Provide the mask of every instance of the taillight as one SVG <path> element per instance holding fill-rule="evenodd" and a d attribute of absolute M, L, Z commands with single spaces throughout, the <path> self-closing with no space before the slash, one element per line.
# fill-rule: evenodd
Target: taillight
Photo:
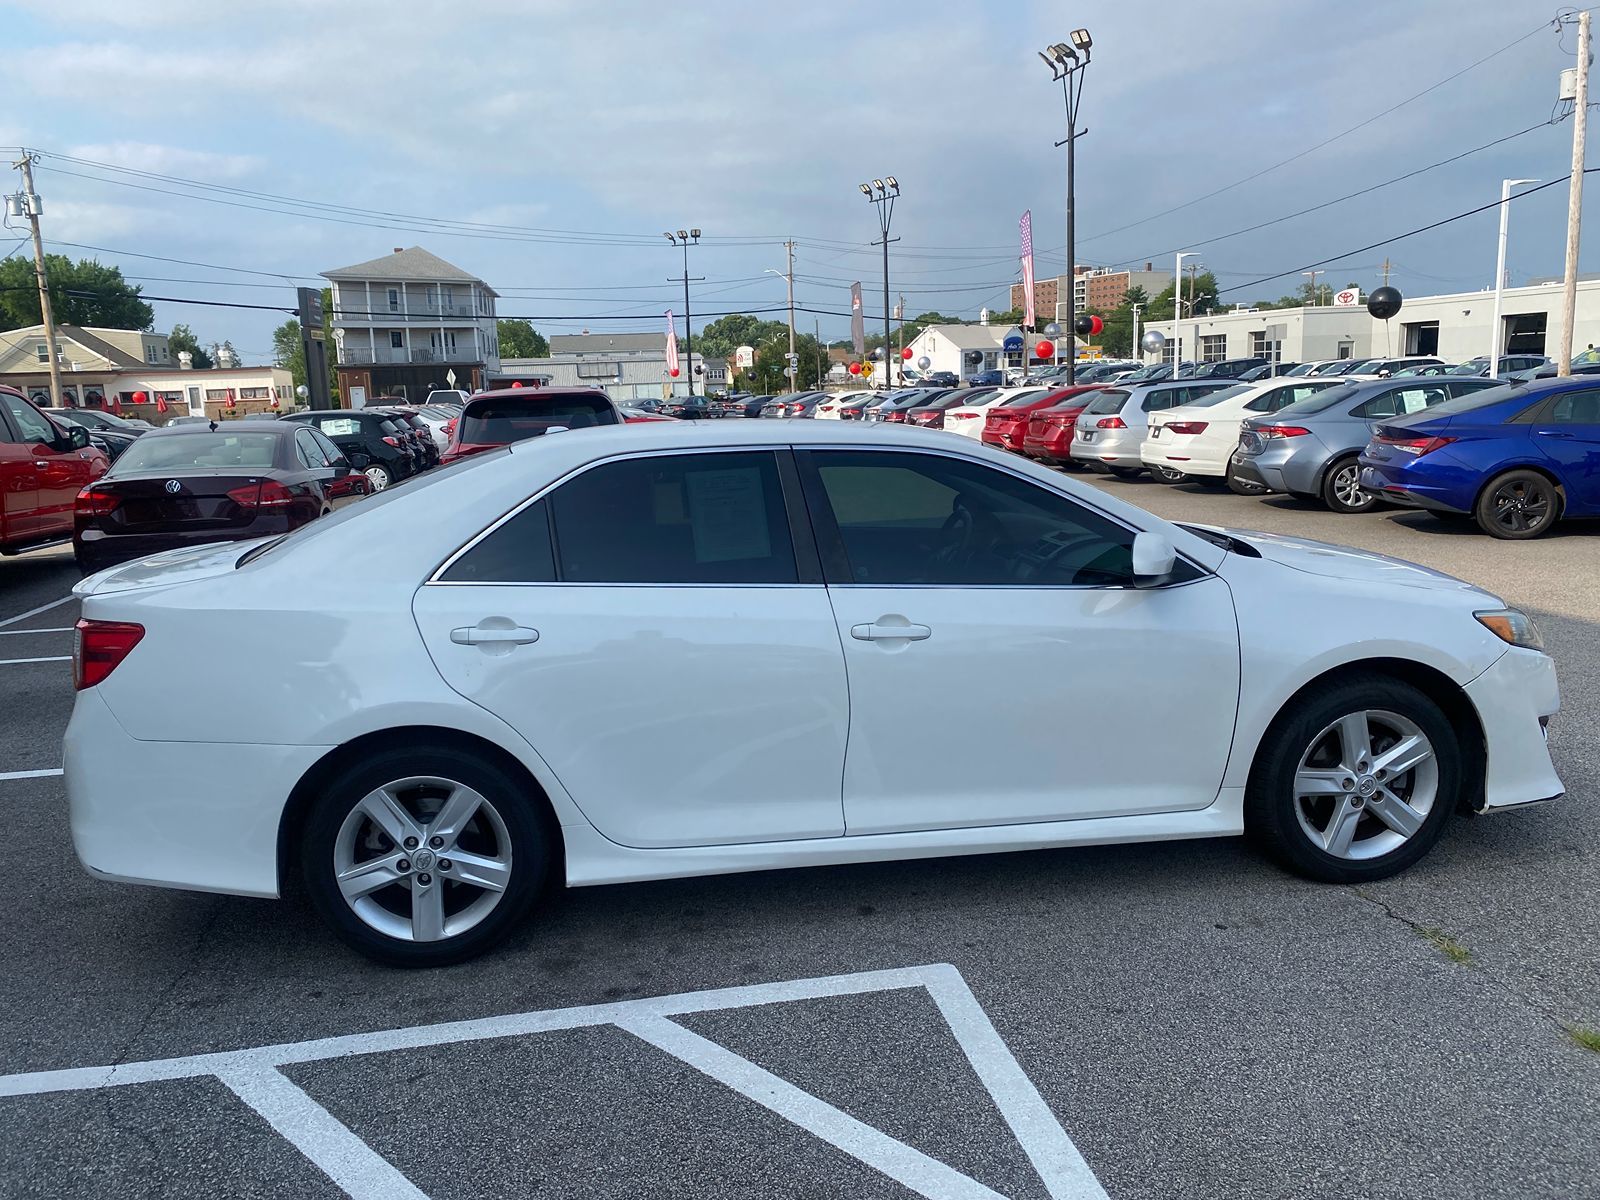
<path fill-rule="evenodd" d="M 946 414 L 947 418 L 952 417 L 956 419 L 972 419 L 978 416 L 978 413 L 970 412 L 956 412 Z"/>
<path fill-rule="evenodd" d="M 1265 439 L 1295 437 L 1309 435 L 1310 431 L 1303 427 L 1283 425 L 1268 425 L 1264 426 L 1254 427 L 1254 432 L 1259 436 Z"/>
<path fill-rule="evenodd" d="M 268 479 L 253 485 L 248 485 L 230 490 L 227 494 L 228 498 L 240 508 L 248 510 L 285 507 L 294 503 L 294 495 L 290 489 L 279 481 Z"/>
<path fill-rule="evenodd" d="M 1430 437 L 1402 438 L 1386 436 L 1378 436 L 1375 441 L 1400 451 L 1420 457 L 1451 443 L 1457 439 L 1445 437 Z"/>
<path fill-rule="evenodd" d="M 99 517 L 108 515 L 120 505 L 120 497 L 112 493 L 100 490 L 91 486 L 79 491 L 75 501 L 75 511 L 78 516 Z"/>
<path fill-rule="evenodd" d="M 135 623 L 111 622 L 80 619 L 75 626 L 73 661 L 74 684 L 77 691 L 94 686 L 106 679 L 142 638 L 145 631 L 143 626 Z"/>
<path fill-rule="evenodd" d="M 384 443 L 392 447 L 398 447 L 400 443 L 394 436 L 389 436 L 385 435 L 382 439 Z"/>
<path fill-rule="evenodd" d="M 444 424 L 443 429 L 444 434 L 448 437 L 454 433 L 457 423 L 457 419 L 451 419 Z"/>
<path fill-rule="evenodd" d="M 1169 432 L 1187 435 L 1194 435 L 1202 433 L 1207 427 L 1207 422 L 1169 422 L 1164 426 Z"/>
<path fill-rule="evenodd" d="M 1099 419 L 1096 424 L 1096 428 L 1101 429 L 1123 429 L 1127 428 L 1125 421 L 1118 415 Z"/>

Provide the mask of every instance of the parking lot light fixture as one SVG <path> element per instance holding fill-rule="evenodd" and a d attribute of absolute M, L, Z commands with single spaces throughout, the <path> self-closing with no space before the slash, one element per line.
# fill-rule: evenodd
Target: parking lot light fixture
<path fill-rule="evenodd" d="M 875 382 L 887 388 L 891 375 L 890 353 L 891 331 L 891 310 L 890 305 L 888 249 L 891 239 L 889 235 L 895 198 L 900 194 L 897 178 L 891 175 L 881 179 L 874 179 L 870 185 L 862 184 L 860 189 L 877 208 L 880 225 L 880 240 L 883 247 L 883 287 L 884 321 L 883 367 L 880 378 Z"/>
<path fill-rule="evenodd" d="M 1081 28 L 1071 32 L 1070 39 L 1073 46 L 1086 54 L 1092 48 L 1092 40 L 1088 30 Z"/>
<path fill-rule="evenodd" d="M 695 394 L 691 314 L 690 309 L 690 277 L 688 271 L 687 249 L 691 243 L 698 244 L 701 237 L 701 230 L 697 228 L 687 230 L 679 230 L 675 235 L 669 232 L 664 235 L 670 243 L 682 247 L 684 268 L 682 278 L 685 296 L 684 307 L 686 356 L 688 363 L 687 375 L 688 393 L 692 398 Z M 671 283 L 678 279 L 670 279 Z"/>
<path fill-rule="evenodd" d="M 1075 145 L 1078 134 L 1077 123 L 1085 70 L 1089 60 L 1090 37 L 1087 30 L 1079 29 L 1070 34 L 1073 45 L 1057 43 L 1040 52 L 1054 79 L 1062 85 L 1067 131 L 1066 138 L 1056 144 L 1067 146 L 1066 217 L 1066 272 L 1068 299 L 1065 326 L 1069 338 L 1065 382 L 1069 387 L 1075 383 L 1076 368 L 1075 219 Z"/>

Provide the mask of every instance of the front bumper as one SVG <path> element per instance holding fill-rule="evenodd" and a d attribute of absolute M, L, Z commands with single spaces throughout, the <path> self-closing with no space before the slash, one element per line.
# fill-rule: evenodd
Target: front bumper
<path fill-rule="evenodd" d="M 275 897 L 279 894 L 278 831 L 286 799 L 305 773 L 328 748 L 251 744 L 137 740 L 128 734 L 95 688 L 78 693 L 65 738 L 64 772 L 73 842 L 80 861 L 94 877 L 116 881 L 248 896 Z"/>
<path fill-rule="evenodd" d="M 1545 725 L 1559 710 L 1559 689 L 1553 660 L 1539 652 L 1511 648 L 1486 671 L 1464 689 L 1477 711 L 1484 729 L 1487 757 L 1481 810 L 1485 812 L 1560 797 L 1565 788 L 1554 768 L 1548 750 Z"/>

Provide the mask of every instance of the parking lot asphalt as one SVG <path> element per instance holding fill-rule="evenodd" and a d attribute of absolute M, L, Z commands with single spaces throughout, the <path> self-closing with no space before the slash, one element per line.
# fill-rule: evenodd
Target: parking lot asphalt
<path fill-rule="evenodd" d="M 70 650 L 71 601 L 16 619 L 66 596 L 76 573 L 61 551 L 0 561 L 0 797 L 8 834 L 0 887 L 0 1075 L 123 1064 L 480 1019 L 490 1022 L 232 1060 L 236 1087 L 210 1073 L 101 1087 L 155 1068 L 74 1077 L 84 1090 L 42 1092 L 0 1078 L 0 1196 L 425 1195 L 429 1197 L 1095 1195 L 1073 1153 L 1111 1197 L 1562 1197 L 1600 1194 L 1600 1053 L 1579 1044 L 1583 1030 L 1600 1030 L 1600 815 L 1600 593 L 1600 530 L 1576 528 L 1538 542 L 1508 545 L 1412 512 L 1339 517 L 1300 503 L 1097 477 L 1092 484 L 1170 518 L 1295 534 L 1410 558 L 1481 584 L 1535 613 L 1559 667 L 1565 705 L 1550 742 L 1569 795 L 1560 803 L 1456 823 L 1430 857 L 1401 877 L 1359 889 L 1308 884 L 1268 866 L 1238 841 L 1172 843 L 794 871 L 571 891 L 542 910 L 497 954 L 450 970 L 399 973 L 351 956 L 319 926 L 307 905 L 166 892 L 91 881 L 75 861 L 56 770 L 72 696 L 68 662 Z M 890 986 L 864 972 L 907 972 L 912 984 Z M 729 1001 L 696 999 L 706 989 L 747 988 Z M 498 1020 L 580 1006 L 579 1015 Z M 1159 686 L 1160 680 L 1104 680 L 1100 686 Z M 181 723 L 184 697 L 164 698 Z"/>

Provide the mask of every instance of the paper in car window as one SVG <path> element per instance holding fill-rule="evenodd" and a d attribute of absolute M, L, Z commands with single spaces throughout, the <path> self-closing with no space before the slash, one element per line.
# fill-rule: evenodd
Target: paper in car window
<path fill-rule="evenodd" d="M 772 553 L 768 530 L 761 470 L 750 468 L 690 472 L 685 480 L 696 561 L 701 563 L 766 558 Z"/>
<path fill-rule="evenodd" d="M 331 437 L 355 435 L 359 433 L 359 422 L 353 418 L 332 418 L 319 421 L 319 427 L 324 434 Z"/>

